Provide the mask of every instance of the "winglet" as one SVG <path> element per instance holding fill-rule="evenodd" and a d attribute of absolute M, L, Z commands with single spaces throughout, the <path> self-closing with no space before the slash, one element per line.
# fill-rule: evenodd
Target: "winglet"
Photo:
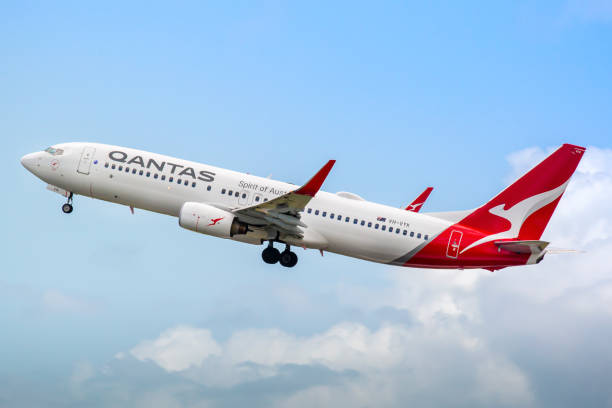
<path fill-rule="evenodd" d="M 308 182 L 298 189 L 293 192 L 296 194 L 304 195 L 314 197 L 321 187 L 324 181 L 328 175 L 336 161 L 334 160 L 329 160 Z"/>
<path fill-rule="evenodd" d="M 405 208 L 405 210 L 415 212 L 419 212 L 419 211 L 424 203 L 426 201 L 430 194 L 433 189 L 433 187 L 428 187 L 409 205 Z"/>

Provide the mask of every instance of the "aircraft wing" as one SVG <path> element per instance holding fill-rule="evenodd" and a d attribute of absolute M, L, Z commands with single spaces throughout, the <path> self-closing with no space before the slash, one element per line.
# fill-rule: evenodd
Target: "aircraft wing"
<path fill-rule="evenodd" d="M 433 189 L 433 187 L 427 187 L 414 201 L 405 208 L 405 210 L 415 212 L 419 212 L 425 202 Z"/>
<path fill-rule="evenodd" d="M 308 182 L 301 187 L 295 190 L 265 202 L 255 205 L 234 210 L 233 212 L 240 219 L 247 223 L 260 226 L 267 226 L 284 233 L 302 237 L 304 232 L 298 227 L 306 227 L 306 225 L 300 221 L 300 214 L 308 203 L 320 189 L 324 181 L 335 163 L 335 160 L 329 160 Z"/>

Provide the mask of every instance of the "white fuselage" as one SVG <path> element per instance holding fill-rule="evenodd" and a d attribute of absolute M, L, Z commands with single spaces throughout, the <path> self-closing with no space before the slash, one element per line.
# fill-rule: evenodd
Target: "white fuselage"
<path fill-rule="evenodd" d="M 63 150 L 63 154 L 55 156 L 46 152 L 34 153 L 23 158 L 24 165 L 43 181 L 73 193 L 177 217 L 185 202 L 202 202 L 222 208 L 235 209 L 257 204 L 296 189 L 296 185 L 171 157 L 123 147 L 92 143 L 67 143 L 54 146 Z M 399 259 L 420 248 L 453 223 L 442 219 L 366 201 L 349 193 L 335 194 L 319 191 L 303 211 L 301 221 L 306 224 L 304 242 L 290 241 L 294 245 L 314 248 L 377 262 L 403 264 Z M 240 236 L 234 240 L 261 244 L 262 240 Z M 324 238 L 316 241 L 307 240 L 309 229 Z"/>

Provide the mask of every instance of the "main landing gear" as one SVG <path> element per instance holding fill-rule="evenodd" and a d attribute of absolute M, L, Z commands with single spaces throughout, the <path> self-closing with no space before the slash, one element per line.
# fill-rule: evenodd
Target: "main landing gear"
<path fill-rule="evenodd" d="M 279 262 L 282 266 L 287 267 L 292 267 L 296 265 L 298 261 L 298 257 L 294 252 L 290 251 L 290 246 L 287 244 L 285 249 L 282 253 L 277 249 L 273 247 L 273 241 L 270 241 L 268 247 L 265 248 L 262 253 L 262 258 L 265 263 L 272 264 Z"/>
<path fill-rule="evenodd" d="M 62 205 L 62 211 L 67 214 L 71 213 L 73 210 L 72 201 L 73 203 L 73 193 L 70 193 L 70 194 L 66 203 Z"/>

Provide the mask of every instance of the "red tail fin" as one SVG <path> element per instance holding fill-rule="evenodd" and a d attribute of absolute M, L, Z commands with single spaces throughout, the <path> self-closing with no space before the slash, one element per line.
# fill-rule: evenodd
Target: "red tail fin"
<path fill-rule="evenodd" d="M 492 233 L 485 238 L 486 242 L 495 239 L 517 238 L 521 240 L 538 240 L 541 236 L 561 197 L 570 179 L 583 155 L 586 148 L 568 144 L 564 144 L 544 160 L 484 205 L 479 208 L 460 221 L 461 225 L 482 231 Z M 469 246 L 474 246 L 485 241 L 479 241 Z"/>

